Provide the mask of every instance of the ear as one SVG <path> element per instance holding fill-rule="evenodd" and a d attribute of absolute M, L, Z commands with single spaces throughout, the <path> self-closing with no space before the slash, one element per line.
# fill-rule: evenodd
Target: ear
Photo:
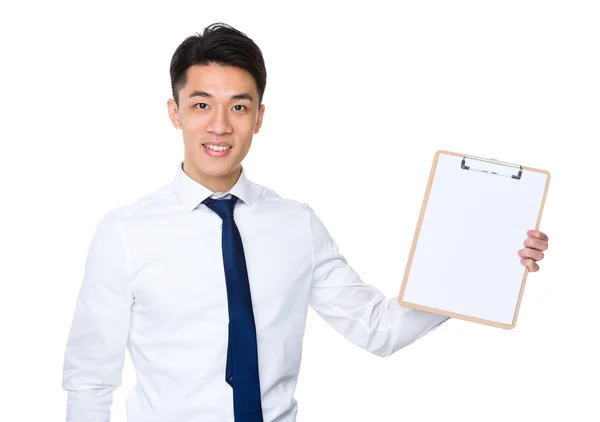
<path fill-rule="evenodd" d="M 263 103 L 260 108 L 258 113 L 257 120 L 254 131 L 254 134 L 257 134 L 259 131 L 262 125 L 263 117 L 265 109 L 265 105 Z"/>
<path fill-rule="evenodd" d="M 179 114 L 177 105 L 173 99 L 168 99 L 167 104 L 169 117 L 171 121 L 171 122 L 176 129 L 181 129 L 180 121 L 179 118 Z"/>

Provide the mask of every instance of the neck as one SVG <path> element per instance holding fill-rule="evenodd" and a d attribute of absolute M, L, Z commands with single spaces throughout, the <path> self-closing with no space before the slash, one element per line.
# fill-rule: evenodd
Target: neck
<path fill-rule="evenodd" d="M 182 169 L 188 176 L 213 192 L 225 192 L 230 190 L 236 183 L 241 175 L 242 169 L 241 165 L 230 173 L 220 176 L 213 176 L 205 174 L 199 171 L 192 166 L 189 165 L 184 161 Z"/>

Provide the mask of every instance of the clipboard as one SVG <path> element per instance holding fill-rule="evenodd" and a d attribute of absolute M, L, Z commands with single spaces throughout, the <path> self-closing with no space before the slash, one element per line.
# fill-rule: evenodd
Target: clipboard
<path fill-rule="evenodd" d="M 398 300 L 401 306 L 509 330 L 515 327 L 529 269 L 521 263 L 517 252 L 523 248 L 529 228 L 538 230 L 550 182 L 550 172 L 543 170 L 439 149 L 435 154 Z"/>

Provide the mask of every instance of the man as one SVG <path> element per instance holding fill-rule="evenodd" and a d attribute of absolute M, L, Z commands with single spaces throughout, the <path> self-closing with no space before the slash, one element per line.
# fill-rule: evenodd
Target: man
<path fill-rule="evenodd" d="M 67 420 L 75 422 L 109 421 L 113 390 L 119 386 L 126 348 L 129 352 L 137 374 L 137 384 L 126 399 L 128 422 L 295 422 L 298 407 L 293 395 L 297 382 L 307 310 L 309 306 L 351 342 L 379 356 L 388 356 L 439 326 L 447 317 L 401 307 L 395 298 L 386 298 L 377 288 L 364 283 L 348 264 L 319 218 L 308 204 L 282 198 L 271 190 L 249 180 L 241 164 L 263 122 L 266 72 L 260 48 L 244 34 L 222 23 L 207 27 L 203 34 L 187 38 L 175 51 L 170 68 L 173 98 L 168 100 L 169 117 L 175 128 L 182 130 L 185 150 L 172 182 L 128 205 L 110 211 L 100 220 L 90 246 L 65 355 L 63 388 L 68 391 Z M 536 231 L 526 238 L 522 263 L 536 272 L 549 238 Z"/>

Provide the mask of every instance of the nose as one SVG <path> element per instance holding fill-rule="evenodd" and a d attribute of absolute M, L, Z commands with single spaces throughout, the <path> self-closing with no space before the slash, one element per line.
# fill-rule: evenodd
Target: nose
<path fill-rule="evenodd" d="M 227 111 L 222 107 L 215 107 L 214 111 L 211 115 L 205 131 L 216 134 L 231 133 L 232 129 L 229 121 L 229 117 Z"/>

